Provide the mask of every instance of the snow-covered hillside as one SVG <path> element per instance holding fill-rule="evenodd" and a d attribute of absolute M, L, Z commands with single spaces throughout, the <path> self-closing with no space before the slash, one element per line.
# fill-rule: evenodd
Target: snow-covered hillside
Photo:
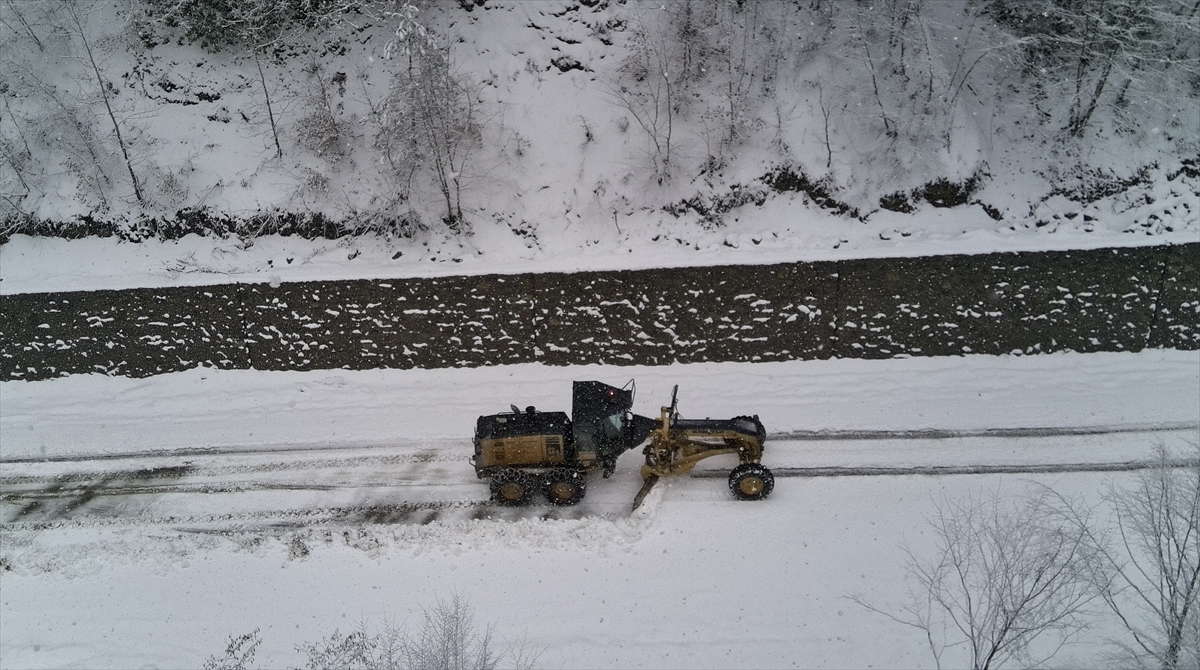
<path fill-rule="evenodd" d="M 1134 79 L 1124 70 L 1146 54 L 1122 53 L 1112 69 L 1073 83 L 1053 67 L 1041 80 L 1021 70 L 1023 39 L 994 19 L 1002 3 L 889 3 L 870 11 L 852 3 L 676 3 L 539 1 L 424 2 L 415 7 L 372 2 L 312 29 L 291 28 L 257 53 L 236 40 L 206 49 L 168 21 L 170 3 L 107 0 L 63 6 L 35 1 L 5 5 L 6 113 L 0 121 L 8 159 L 0 168 L 8 232 L 117 232 L 126 239 L 153 239 L 214 230 L 322 234 L 325 220 L 379 235 L 335 241 L 267 236 L 252 253 L 245 242 L 191 239 L 167 248 L 121 245 L 116 238 L 68 243 L 17 237 L 2 247 L 4 291 L 40 289 L 24 281 L 34 266 L 94 267 L 87 276 L 117 275 L 134 285 L 187 273 L 312 278 L 311 266 L 337 263 L 348 276 L 461 272 L 523 264 L 527 268 L 617 267 L 792 260 L 811 257 L 1084 247 L 1198 239 L 1195 98 L 1185 84 L 1197 46 L 1194 21 L 1181 20 L 1169 36 L 1182 52 L 1177 68 Z M 414 104 L 405 79 L 422 48 L 443 54 L 458 102 L 453 150 L 439 170 L 429 147 L 413 145 Z M 1064 131 L 1076 84 L 1095 85 L 1100 74 L 1113 78 L 1081 134 Z M 658 82 L 652 58 L 659 58 L 667 79 Z"/>

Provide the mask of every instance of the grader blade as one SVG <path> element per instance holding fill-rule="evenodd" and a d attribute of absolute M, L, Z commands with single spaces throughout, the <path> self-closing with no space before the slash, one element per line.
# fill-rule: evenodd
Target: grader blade
<path fill-rule="evenodd" d="M 636 495 L 632 504 L 631 513 L 639 508 L 651 490 L 660 478 L 656 475 L 649 475 L 645 480 L 643 485 Z"/>

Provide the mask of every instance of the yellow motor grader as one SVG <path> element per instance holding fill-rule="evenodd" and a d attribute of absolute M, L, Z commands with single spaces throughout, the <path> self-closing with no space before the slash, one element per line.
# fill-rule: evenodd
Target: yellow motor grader
<path fill-rule="evenodd" d="M 729 473 L 729 489 L 740 500 L 761 500 L 771 493 L 774 483 L 771 471 L 760 463 L 767 433 L 757 416 L 741 416 L 729 419 L 681 419 L 677 409 L 677 385 L 673 391 L 670 407 L 662 407 L 658 420 L 631 413 L 635 393 L 631 383 L 621 389 L 597 381 L 574 381 L 572 417 L 563 412 L 543 412 L 531 407 L 477 418 L 472 461 L 478 478 L 490 480 L 491 500 L 504 505 L 529 505 L 539 491 L 553 505 L 573 505 L 584 499 L 589 471 L 602 470 L 605 479 L 614 472 L 618 456 L 649 441 L 644 448 L 645 463 L 640 470 L 644 483 L 632 506 L 636 509 L 659 478 L 686 474 L 702 459 L 725 454 L 736 454 L 740 464 Z"/>

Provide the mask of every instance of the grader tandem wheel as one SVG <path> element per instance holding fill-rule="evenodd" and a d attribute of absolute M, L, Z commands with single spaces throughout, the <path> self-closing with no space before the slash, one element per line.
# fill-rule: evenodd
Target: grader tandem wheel
<path fill-rule="evenodd" d="M 586 479 L 583 473 L 576 469 L 564 468 L 554 469 L 541 475 L 513 468 L 497 470 L 492 476 L 490 484 L 491 499 L 499 504 L 509 506 L 523 506 L 531 503 L 537 492 L 541 492 L 549 503 L 558 506 L 568 506 L 576 504 L 582 500 L 586 493 Z"/>

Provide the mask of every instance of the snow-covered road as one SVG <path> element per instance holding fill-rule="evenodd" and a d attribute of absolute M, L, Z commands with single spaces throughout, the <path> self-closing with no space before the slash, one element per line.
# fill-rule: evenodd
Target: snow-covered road
<path fill-rule="evenodd" d="M 486 490 L 450 441 L 431 441 L 421 447 L 195 455 L 174 466 L 163 456 L 4 465 L 3 642 L 5 667 L 128 667 L 131 657 L 148 668 L 198 664 L 223 648 L 226 636 L 261 629 L 260 668 L 300 665 L 292 646 L 391 617 L 411 617 L 414 607 L 460 592 L 509 639 L 524 635 L 545 649 L 542 667 L 925 667 L 933 665 L 920 636 L 851 601 L 853 595 L 883 608 L 904 604 L 903 547 L 920 552 L 931 540 L 921 520 L 934 500 L 992 491 L 1017 494 L 1036 481 L 1070 496 L 1090 496 L 1110 485 L 1129 481 L 1129 473 L 1076 471 L 1067 474 L 779 478 L 772 498 L 755 504 L 733 501 L 722 478 L 686 477 L 660 482 L 641 509 L 630 515 L 629 503 L 638 486 L 636 457 L 626 457 L 610 481 L 593 478 L 587 499 L 574 508 L 498 508 L 486 502 Z M 1195 431 L 1189 429 L 1072 436 L 769 442 L 768 461 L 781 470 L 796 466 L 910 467 L 930 463 L 1040 464 L 1149 457 L 1161 446 L 1178 455 L 1195 448 Z M 1100 621 L 1082 646 L 1069 646 L 1060 658 L 1068 665 L 1091 666 L 1105 634 L 1115 632 Z M 506 616 L 517 602 L 523 605 L 519 620 Z"/>
<path fill-rule="evenodd" d="M 540 505 L 518 510 L 492 504 L 468 462 L 469 443 L 451 440 L 424 440 L 383 447 L 338 449 L 276 448 L 269 451 L 190 451 L 186 456 L 153 454 L 7 461 L 0 482 L 0 530 L 23 530 L 65 526 L 150 524 L 209 531 L 296 528 L 334 524 L 416 524 L 465 519 L 574 519 L 586 517 L 618 518 L 630 514 L 631 490 L 637 490 L 637 454 L 624 456 L 619 472 L 609 481 L 592 476 L 588 497 L 577 507 L 562 508 Z M 1193 463 L 1195 427 L 1176 424 L 1153 428 L 1100 427 L 1079 435 L 1081 429 L 1008 430 L 995 435 L 925 437 L 904 431 L 876 431 L 870 439 L 833 438 L 769 440 L 765 461 L 779 477 L 1017 474 L 1126 471 L 1147 467 L 1162 446 L 1181 463 Z M 736 460 L 723 457 L 704 462 L 692 477 L 721 480 Z M 722 485 L 710 482 L 686 487 Z"/>
<path fill-rule="evenodd" d="M 1160 447 L 1179 459 L 1193 457 L 1200 438 L 1200 353 L 1148 349 L 1137 353 L 673 365 L 661 368 L 508 366 L 469 369 L 282 372 L 197 370 L 143 379 L 81 375 L 37 382 L 0 382 L 0 667 L 194 667 L 223 649 L 228 636 L 261 629 L 260 668 L 304 665 L 294 646 L 391 617 L 401 621 L 435 600 L 460 592 L 504 637 L 526 636 L 546 649 L 540 664 L 547 667 L 918 667 L 934 665 L 920 634 L 852 602 L 853 595 L 884 608 L 904 604 L 904 548 L 921 553 L 931 540 L 924 520 L 934 500 L 995 491 L 1018 495 L 1034 482 L 1094 503 L 1102 490 L 1130 483 L 1137 473 L 1106 470 L 1153 458 Z M 763 462 L 783 474 L 769 499 L 751 504 L 732 500 L 716 457 L 694 476 L 662 481 L 631 515 L 640 455 L 626 453 L 612 479 L 591 478 L 587 499 L 574 508 L 495 508 L 467 460 L 474 418 L 517 403 L 568 410 L 571 379 L 638 380 L 637 412 L 652 415 L 677 383 L 684 417 L 759 414 L 771 434 Z M 1055 661 L 1082 667 L 1097 663 L 1114 628 L 1099 620 L 1079 646 L 1069 646 Z"/>
<path fill-rule="evenodd" d="M 512 510 L 493 506 L 468 461 L 474 417 L 504 408 L 508 401 L 565 409 L 569 378 L 618 379 L 632 374 L 642 382 L 638 412 L 652 416 L 669 383 L 680 383 L 685 417 L 759 413 L 771 434 L 763 462 L 783 476 L 1040 472 L 1124 467 L 1151 458 L 1159 445 L 1185 456 L 1200 419 L 1200 353 L 1152 350 L 1141 353 L 772 363 L 679 365 L 662 368 L 558 368 L 530 365 L 454 370 L 273 373 L 200 369 L 141 380 L 93 376 L 0 384 L 5 409 L 0 418 L 0 527 L 12 530 L 63 524 L 158 524 L 216 529 L 366 523 L 429 523 L 436 520 L 625 517 L 638 486 L 639 453 L 625 454 L 612 481 L 593 476 L 588 497 L 579 507 Z M 719 478 L 733 465 L 720 458 L 701 463 L 696 484 L 722 490 Z"/>

